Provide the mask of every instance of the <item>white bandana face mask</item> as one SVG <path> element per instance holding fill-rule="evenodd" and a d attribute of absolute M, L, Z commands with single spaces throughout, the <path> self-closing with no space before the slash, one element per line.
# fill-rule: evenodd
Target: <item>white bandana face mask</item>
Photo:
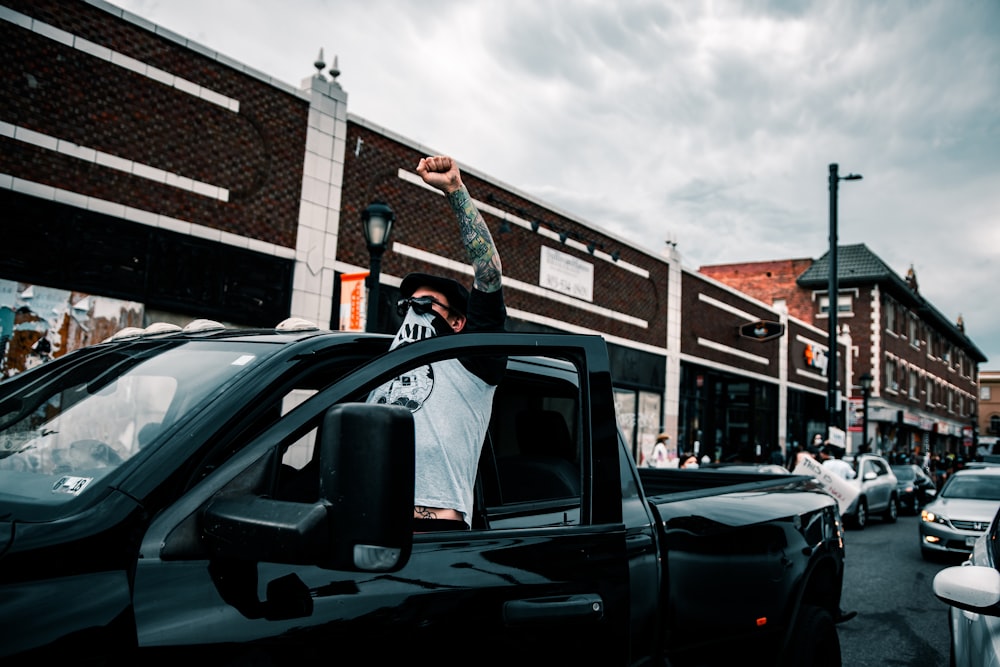
<path fill-rule="evenodd" d="M 434 337 L 439 333 L 435 325 L 436 320 L 441 321 L 440 316 L 435 313 L 417 314 L 413 308 L 409 308 L 399 329 L 390 347 L 392 349 L 414 342 Z"/>

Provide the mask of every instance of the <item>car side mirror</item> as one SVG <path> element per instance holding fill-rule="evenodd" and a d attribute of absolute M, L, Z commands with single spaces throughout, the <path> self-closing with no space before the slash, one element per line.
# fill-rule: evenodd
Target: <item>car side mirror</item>
<path fill-rule="evenodd" d="M 863 477 L 864 481 L 870 481 L 875 479 L 879 476 L 873 471 L 868 471 L 870 472 L 865 473 Z"/>
<path fill-rule="evenodd" d="M 935 575 L 933 582 L 933 590 L 936 596 L 947 604 L 969 612 L 985 614 L 991 616 L 1000 616 L 1000 572 L 990 567 L 963 565 L 946 568 Z"/>

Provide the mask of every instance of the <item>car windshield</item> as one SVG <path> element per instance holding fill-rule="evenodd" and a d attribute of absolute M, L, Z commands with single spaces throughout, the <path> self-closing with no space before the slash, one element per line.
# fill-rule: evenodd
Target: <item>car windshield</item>
<path fill-rule="evenodd" d="M 273 347 L 260 344 L 239 346 L 202 341 L 195 345 L 178 341 L 152 343 L 83 354 L 73 359 L 56 360 L 0 384 L 0 496 L 21 503 L 56 505 L 70 501 L 134 457 L 194 407 L 205 404 Z"/>
<path fill-rule="evenodd" d="M 915 479 L 916 475 L 914 469 L 910 466 L 894 466 L 892 469 L 898 480 L 903 481 L 909 481 Z"/>
<path fill-rule="evenodd" d="M 957 475 L 949 479 L 942 491 L 940 497 L 954 499 L 1000 500 L 1000 477 L 996 476 L 976 475 Z"/>

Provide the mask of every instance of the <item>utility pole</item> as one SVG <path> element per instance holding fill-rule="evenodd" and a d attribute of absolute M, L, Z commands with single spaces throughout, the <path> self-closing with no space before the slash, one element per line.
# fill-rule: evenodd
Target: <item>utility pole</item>
<path fill-rule="evenodd" d="M 829 164 L 829 258 L 828 303 L 828 353 L 827 376 L 828 383 L 827 392 L 827 436 L 831 427 L 837 426 L 839 407 L 837 387 L 839 375 L 837 358 L 838 298 L 838 235 L 837 231 L 838 221 L 837 201 L 839 180 L 859 180 L 863 177 L 858 174 L 852 174 L 842 177 L 838 175 L 839 164 Z"/>

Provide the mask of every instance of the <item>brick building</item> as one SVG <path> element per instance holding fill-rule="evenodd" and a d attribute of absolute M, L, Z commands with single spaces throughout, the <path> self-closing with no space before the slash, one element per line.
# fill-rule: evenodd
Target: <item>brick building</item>
<path fill-rule="evenodd" d="M 981 454 L 989 454 L 1000 455 L 1000 371 L 992 370 L 984 370 L 979 373 L 980 390 L 979 395 L 978 426 L 978 446 Z"/>
<path fill-rule="evenodd" d="M 972 438 L 977 416 L 978 386 L 978 365 L 987 359 L 966 334 L 960 318 L 953 324 L 921 295 L 912 267 L 904 280 L 863 244 L 838 247 L 837 278 L 838 329 L 850 338 L 850 352 L 845 361 L 846 381 L 840 380 L 841 393 L 849 398 L 849 410 L 844 420 L 854 435 L 855 448 L 866 442 L 880 451 L 906 453 L 914 450 L 971 454 Z M 795 260 L 703 266 L 699 271 L 768 302 L 781 298 L 794 316 L 825 329 L 829 310 L 829 271 L 828 254 L 817 260 Z M 869 433 L 862 435 L 863 403 L 860 378 L 867 374 L 872 377 L 868 414 Z"/>
<path fill-rule="evenodd" d="M 424 186 L 413 170 L 421 156 L 446 150 L 427 148 L 348 113 L 348 96 L 324 62 L 297 89 L 103 1 L 3 0 L 0 10 L 0 82 L 0 204 L 4 213 L 0 259 L 0 319 L 6 372 L 11 373 L 82 345 L 96 343 L 120 328 L 205 317 L 240 326 L 272 326 L 287 316 L 303 317 L 329 328 L 349 328 L 357 275 L 366 273 L 370 260 L 361 232 L 360 213 L 375 200 L 391 206 L 397 218 L 381 267 L 376 329 L 389 332 L 397 323 L 393 305 L 402 276 L 413 269 L 439 273 L 469 282 L 472 274 L 443 196 Z M 654 254 L 463 164 L 469 189 L 489 225 L 502 257 L 511 330 L 538 332 L 558 331 L 601 335 L 609 344 L 621 427 L 638 459 L 661 430 L 671 433 L 678 449 L 695 449 L 718 458 L 762 458 L 769 449 L 804 442 L 825 425 L 826 338 L 812 292 L 759 293 L 735 289 L 728 281 L 684 268 L 675 248 Z M 842 335 L 838 359 L 853 359 L 858 333 Z M 794 284 L 806 259 L 772 271 Z M 842 385 L 854 382 L 854 363 L 836 368 Z"/>
<path fill-rule="evenodd" d="M 679 435 L 681 447 L 700 450 L 719 460 L 763 460 L 774 448 L 789 456 L 799 446 L 806 446 L 814 435 L 826 433 L 826 401 L 828 342 L 824 331 L 792 315 L 782 299 L 769 304 L 699 272 L 684 270 L 681 294 L 679 393 Z M 838 355 L 843 356 L 850 345 L 845 336 L 838 344 Z M 774 335 L 776 325 L 781 335 Z"/>

